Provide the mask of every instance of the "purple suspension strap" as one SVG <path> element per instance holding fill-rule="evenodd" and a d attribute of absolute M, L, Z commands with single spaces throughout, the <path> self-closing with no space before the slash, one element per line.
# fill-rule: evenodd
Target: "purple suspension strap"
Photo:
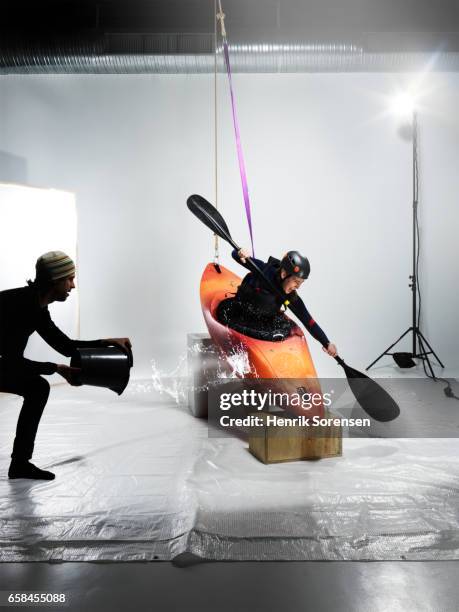
<path fill-rule="evenodd" d="M 245 164 L 240 134 L 239 126 L 236 109 L 236 105 L 233 88 L 228 46 L 226 36 L 224 25 L 224 15 L 220 6 L 220 11 L 216 17 L 221 20 L 224 53 L 225 61 L 229 83 L 231 100 L 233 121 L 238 159 L 244 200 L 252 247 L 252 255 L 255 256 L 250 201 Z"/>

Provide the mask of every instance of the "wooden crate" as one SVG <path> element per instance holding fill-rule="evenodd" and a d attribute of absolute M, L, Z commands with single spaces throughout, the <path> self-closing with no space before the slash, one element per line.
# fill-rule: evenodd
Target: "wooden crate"
<path fill-rule="evenodd" d="M 267 423 L 268 413 L 257 414 L 263 421 L 263 425 L 252 428 L 249 433 L 249 450 L 254 456 L 265 464 L 306 459 L 317 459 L 342 455 L 342 427 L 338 425 L 307 427 L 298 425 L 290 426 L 273 425 Z M 332 418 L 335 416 L 326 411 L 325 418 Z"/>

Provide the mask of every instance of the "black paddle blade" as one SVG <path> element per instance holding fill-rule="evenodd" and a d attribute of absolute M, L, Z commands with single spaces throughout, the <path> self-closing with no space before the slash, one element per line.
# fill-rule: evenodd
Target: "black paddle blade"
<path fill-rule="evenodd" d="M 190 211 L 203 223 L 216 234 L 231 244 L 236 248 L 234 241 L 233 241 L 226 223 L 218 210 L 203 197 L 195 194 L 190 196 L 187 200 L 187 205 Z"/>
<path fill-rule="evenodd" d="M 343 367 L 350 387 L 357 400 L 365 412 L 373 419 L 380 422 L 387 422 L 396 419 L 400 413 L 400 409 L 398 405 L 390 395 L 379 385 L 372 379 L 360 372 L 349 366 L 339 357 L 335 357 L 336 361 Z"/>

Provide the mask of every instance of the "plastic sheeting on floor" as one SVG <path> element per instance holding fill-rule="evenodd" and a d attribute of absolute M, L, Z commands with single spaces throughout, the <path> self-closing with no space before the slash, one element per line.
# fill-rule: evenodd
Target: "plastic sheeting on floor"
<path fill-rule="evenodd" d="M 193 418 L 184 406 L 179 406 L 151 389 L 151 385 L 133 382 L 120 399 L 104 389 L 54 387 L 41 424 L 34 459 L 37 465 L 56 471 L 55 482 L 8 481 L 6 475 L 20 398 L 0 394 L 2 425 L 0 436 L 0 560 L 5 561 L 64 560 L 68 561 L 172 559 L 185 551 L 208 559 L 315 560 L 384 560 L 389 559 L 430 560 L 459 558 L 458 502 L 459 498 L 459 441 L 455 439 L 345 439 L 342 458 L 264 465 L 249 454 L 246 441 L 234 438 L 207 438 L 207 422 Z"/>

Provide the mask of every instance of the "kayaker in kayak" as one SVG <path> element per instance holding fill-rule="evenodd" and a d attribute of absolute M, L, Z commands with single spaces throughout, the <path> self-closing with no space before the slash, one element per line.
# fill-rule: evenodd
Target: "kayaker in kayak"
<path fill-rule="evenodd" d="M 222 301 L 217 308 L 217 317 L 220 322 L 245 334 L 254 337 L 267 340 L 278 341 L 288 337 L 294 323 L 283 314 L 283 301 L 254 273 L 250 272 L 244 278 L 235 295 Z M 291 302 L 295 302 L 301 313 L 298 318 L 311 335 L 322 344 L 323 350 L 333 357 L 338 353 L 335 345 L 331 343 L 324 332 L 311 316 L 297 292 L 310 273 L 310 265 L 308 260 L 297 251 L 288 251 L 281 260 L 272 257 L 266 262 L 253 258 L 252 259 L 268 278 L 271 282 L 288 295 Z M 237 262 L 247 268 L 245 259 L 251 255 L 243 248 L 238 251 L 234 250 L 232 256 Z"/>

